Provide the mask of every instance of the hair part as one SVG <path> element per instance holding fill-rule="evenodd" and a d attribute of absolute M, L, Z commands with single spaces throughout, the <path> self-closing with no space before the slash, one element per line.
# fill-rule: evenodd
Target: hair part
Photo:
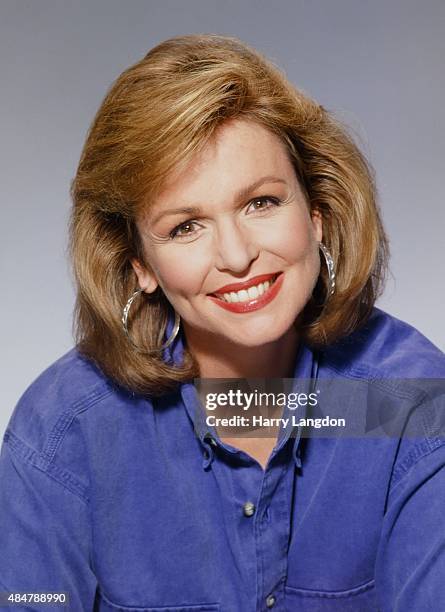
<path fill-rule="evenodd" d="M 376 189 L 373 171 L 347 131 L 329 112 L 291 84 L 279 69 L 255 50 L 235 38 L 213 35 L 191 35 L 169 39 L 156 46 L 140 61 L 123 72 L 108 91 L 89 130 L 71 190 L 73 205 L 70 222 L 70 250 L 77 291 L 73 328 L 77 348 L 115 381 L 134 392 L 161 396 L 176 385 L 199 375 L 198 364 L 186 348 L 182 365 L 163 362 L 160 355 L 145 355 L 135 350 L 124 335 L 121 320 L 123 307 L 138 285 L 131 263 L 133 257 L 145 262 L 141 239 L 136 226 L 136 219 L 156 197 L 172 172 L 184 166 L 209 143 L 219 126 L 231 119 L 248 119 L 272 131 L 286 146 L 311 210 L 318 209 L 323 217 L 323 240 L 336 263 L 336 290 L 324 306 L 328 288 L 327 272 L 323 260 L 320 276 L 312 296 L 301 315 L 302 338 L 309 346 L 322 347 L 354 331 L 366 321 L 377 298 L 382 292 L 387 267 L 388 245 L 376 201 Z M 160 344 L 171 308 L 163 292 L 159 288 L 151 297 L 143 293 L 131 310 L 131 335 L 138 346 L 150 348 Z"/>

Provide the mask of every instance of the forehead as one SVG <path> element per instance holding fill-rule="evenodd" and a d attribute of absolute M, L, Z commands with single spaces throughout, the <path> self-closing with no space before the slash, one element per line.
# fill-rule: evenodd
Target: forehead
<path fill-rule="evenodd" d="M 197 201 L 218 199 L 222 194 L 226 197 L 265 176 L 272 176 L 290 182 L 296 181 L 296 175 L 286 145 L 279 137 L 261 125 L 247 120 L 231 120 L 224 123 L 201 151 L 171 174 L 153 203 L 156 208 L 180 197 L 181 201 L 186 200 Z"/>

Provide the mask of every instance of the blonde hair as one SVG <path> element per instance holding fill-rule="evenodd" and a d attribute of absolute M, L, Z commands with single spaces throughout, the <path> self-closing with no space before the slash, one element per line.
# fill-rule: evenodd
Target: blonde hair
<path fill-rule="evenodd" d="M 388 252 L 388 246 L 378 211 L 373 173 L 364 157 L 344 127 L 325 109 L 293 86 L 279 69 L 259 53 L 235 38 L 213 35 L 190 35 L 170 39 L 153 48 L 143 59 L 123 72 L 109 90 L 90 128 L 71 190 L 73 205 L 70 226 L 70 246 L 77 293 L 74 322 L 74 330 L 77 348 L 116 382 L 137 393 L 160 395 L 169 391 L 177 384 L 200 374 L 192 355 L 185 348 L 183 364 L 166 364 L 159 356 L 144 355 L 134 350 L 123 333 L 121 321 L 122 309 L 137 286 L 137 279 L 130 262 L 133 257 L 145 261 L 135 220 L 160 190 L 171 172 L 202 149 L 223 122 L 235 118 L 249 119 L 269 129 L 285 143 L 311 209 L 319 209 L 323 218 L 323 240 L 336 262 L 336 291 L 323 307 L 328 287 L 326 266 L 322 260 L 321 273 L 312 297 L 301 315 L 303 340 L 311 346 L 324 346 L 352 332 L 365 322 L 383 286 Z M 150 300 L 145 293 L 132 308 L 131 334 L 137 344 L 149 348 L 159 343 L 167 321 L 169 305 L 160 288 Z"/>

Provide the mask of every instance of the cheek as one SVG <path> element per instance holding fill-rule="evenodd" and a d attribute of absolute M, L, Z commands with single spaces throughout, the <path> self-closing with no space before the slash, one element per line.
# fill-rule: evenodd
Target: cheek
<path fill-rule="evenodd" d="M 268 243 L 269 249 L 280 255 L 285 261 L 291 264 L 300 262 L 310 265 L 317 261 L 318 246 L 310 220 L 302 211 L 292 210 L 289 215 L 284 215 L 277 220 L 270 229 L 265 239 Z"/>
<path fill-rule="evenodd" d="M 203 283 L 206 277 L 207 269 L 206 261 L 199 249 L 193 247 L 196 245 L 175 245 L 158 254 L 153 264 L 153 268 L 157 277 L 159 284 L 167 296 L 180 295 L 188 295 L 200 292 Z"/>

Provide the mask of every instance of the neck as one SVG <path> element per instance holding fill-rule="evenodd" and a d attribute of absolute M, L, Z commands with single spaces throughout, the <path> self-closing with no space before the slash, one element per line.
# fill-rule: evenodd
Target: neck
<path fill-rule="evenodd" d="M 199 366 L 201 378 L 289 378 L 293 377 L 299 342 L 299 334 L 293 326 L 280 338 L 273 342 L 254 347 L 246 347 L 236 344 L 225 338 L 216 339 L 198 330 L 185 330 L 187 345 L 197 361 Z"/>

